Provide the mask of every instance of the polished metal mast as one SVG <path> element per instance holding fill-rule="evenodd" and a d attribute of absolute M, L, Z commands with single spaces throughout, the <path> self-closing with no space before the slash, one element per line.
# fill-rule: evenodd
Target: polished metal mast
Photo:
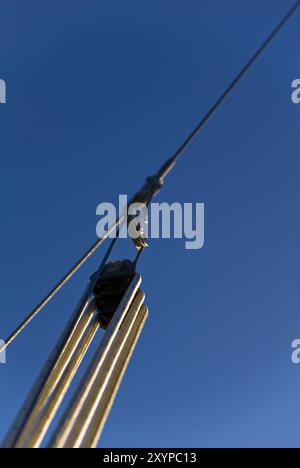
<path fill-rule="evenodd" d="M 145 296 L 141 288 L 141 275 L 135 273 L 109 323 L 100 345 L 96 352 L 65 413 L 56 428 L 52 429 L 52 424 L 57 413 L 67 394 L 73 380 L 103 322 L 94 296 L 89 284 L 71 319 L 17 417 L 2 446 L 8 448 L 41 448 L 46 436 L 51 435 L 51 441 L 48 446 L 54 448 L 63 448 L 96 447 L 112 405 L 148 314 L 148 310 L 144 303 Z"/>

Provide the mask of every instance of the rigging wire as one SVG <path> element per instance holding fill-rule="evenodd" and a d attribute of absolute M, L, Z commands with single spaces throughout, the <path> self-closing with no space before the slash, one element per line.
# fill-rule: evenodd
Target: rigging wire
<path fill-rule="evenodd" d="M 176 151 L 172 157 L 166 162 L 158 172 L 156 178 L 163 180 L 166 176 L 173 168 L 176 162 L 182 154 L 204 127 L 208 121 L 218 109 L 229 95 L 239 83 L 273 40 L 300 6 L 300 0 L 298 0 L 283 18 L 251 58 L 234 79 L 223 93 Z M 0 349 L 0 353 L 4 351 L 29 324 L 53 298 L 94 253 L 120 223 L 122 219 L 121 216 L 110 228 L 106 234 L 95 242 L 92 246 L 82 257 L 54 287 L 49 293 L 6 340 Z M 115 244 L 115 238 L 108 250 L 111 252 Z M 138 261 L 144 249 L 141 249 L 137 257 Z M 106 252 L 105 259 L 108 254 Z"/>
<path fill-rule="evenodd" d="M 244 77 L 250 69 L 257 61 L 262 54 L 267 48 L 300 6 L 300 0 L 298 0 L 278 24 L 251 58 L 236 76 L 223 93 L 215 102 L 214 104 L 185 140 L 179 147 L 173 155 L 164 165 L 157 174 L 157 177 L 164 179 L 167 174 L 171 171 L 179 158 L 182 154 L 203 129 L 206 124 L 223 103 L 229 95 Z M 139 253 L 138 258 L 139 259 L 142 253 L 145 249 L 142 249 Z"/>
<path fill-rule="evenodd" d="M 94 253 L 121 221 L 121 217 L 111 227 L 107 233 L 101 238 L 96 241 L 93 245 L 86 253 L 69 271 L 56 285 L 50 292 L 36 307 L 5 341 L 3 345 L 0 348 L 0 353 L 4 351 L 30 323 L 62 288 L 81 267 Z M 113 247 L 116 240 L 114 238 L 107 252 L 104 257 L 99 270 L 103 267 L 103 263 L 105 263 Z"/>
<path fill-rule="evenodd" d="M 170 160 L 174 162 L 179 158 L 188 146 L 200 132 L 208 121 L 218 109 L 224 101 L 250 69 L 254 65 L 258 59 L 267 48 L 273 40 L 300 6 L 300 0 L 298 0 L 289 11 L 278 24 L 259 48 L 230 84 L 224 92 L 214 104 L 203 118 L 176 151 Z"/>

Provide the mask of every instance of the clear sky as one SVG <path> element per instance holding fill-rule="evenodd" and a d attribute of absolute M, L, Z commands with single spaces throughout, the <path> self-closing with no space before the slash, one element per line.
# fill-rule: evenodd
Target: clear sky
<path fill-rule="evenodd" d="M 102 447 L 274 447 L 299 447 L 300 367 L 291 363 L 291 341 L 300 337 L 299 148 L 300 107 L 291 103 L 291 82 L 300 76 L 300 15 L 299 11 L 179 162 L 156 201 L 205 202 L 205 247 L 198 251 L 185 251 L 183 240 L 154 240 L 139 265 L 150 315 L 103 434 Z M 4 339 L 96 238 L 96 206 L 103 201 L 116 201 L 119 193 L 131 194 L 170 156 L 257 47 L 294 2 L 290 0 L 215 0 L 151 0 L 75 1 L 2 0 L 0 10 L 0 78 L 7 82 L 7 104 L 0 106 L 0 208 L 1 212 L 0 255 L 1 295 L 0 337 Z M 4 435 L 79 298 L 88 279 L 100 261 L 101 249 L 8 351 L 8 365 L 0 365 L 0 438 Z M 128 257 L 134 253 L 132 245 L 124 240 L 115 256 Z"/>

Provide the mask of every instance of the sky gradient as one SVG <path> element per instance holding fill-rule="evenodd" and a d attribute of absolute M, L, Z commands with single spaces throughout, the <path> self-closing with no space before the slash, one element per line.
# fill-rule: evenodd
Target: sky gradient
<path fill-rule="evenodd" d="M 185 251 L 184 240 L 153 240 L 139 265 L 150 314 L 104 431 L 101 447 L 299 447 L 299 424 L 300 367 L 291 363 L 291 342 L 300 336 L 300 306 L 299 137 L 300 106 L 291 103 L 291 82 L 300 76 L 300 15 L 299 11 L 182 157 L 156 201 L 205 203 L 205 246 L 199 251 Z M 0 106 L 0 259 L 1 294 L 0 337 L 4 339 L 96 238 L 96 207 L 101 201 L 115 202 L 119 194 L 133 195 L 147 175 L 152 175 L 175 150 L 294 2 L 285 0 L 225 1 L 191 0 L 65 1 L 1 1 L 0 56 L 0 77 L 7 83 L 7 103 Z M 100 262 L 102 248 L 11 347 L 7 356 L 8 364 L 0 366 L 0 439 L 4 436 L 78 300 L 89 277 Z M 131 257 L 135 252 L 130 242 L 122 241 L 114 258 Z"/>

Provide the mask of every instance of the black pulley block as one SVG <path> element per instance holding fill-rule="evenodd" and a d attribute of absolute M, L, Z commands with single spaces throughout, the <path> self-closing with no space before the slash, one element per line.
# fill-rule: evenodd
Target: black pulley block
<path fill-rule="evenodd" d="M 110 321 L 135 275 L 136 270 L 134 263 L 127 259 L 125 260 L 120 260 L 109 262 L 104 268 L 95 286 L 93 291 L 97 306 L 101 319 L 101 326 L 106 329 Z"/>

